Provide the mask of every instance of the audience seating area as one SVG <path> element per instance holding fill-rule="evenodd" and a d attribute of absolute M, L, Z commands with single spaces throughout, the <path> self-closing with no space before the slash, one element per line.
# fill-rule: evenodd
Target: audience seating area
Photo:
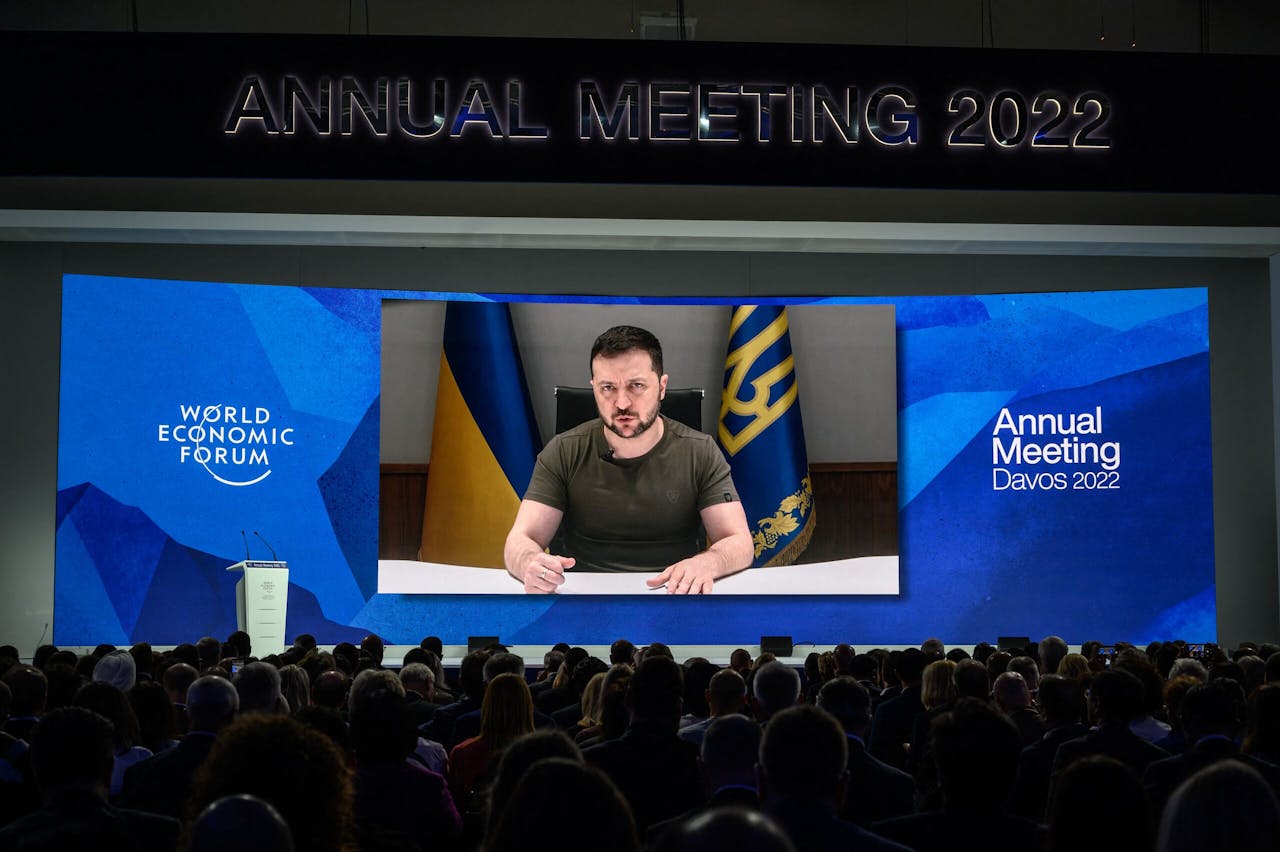
<path fill-rule="evenodd" d="M 605 660 L 563 643 L 531 662 L 497 645 L 468 654 L 446 673 L 440 640 L 430 636 L 391 668 L 378 636 L 325 649 L 304 634 L 284 653 L 255 658 L 246 633 L 157 651 L 142 643 L 125 650 L 103 645 L 83 656 L 45 644 L 26 665 L 12 645 L 0 650 L 0 851 L 57 849 L 270 852 L 589 850 L 918 850 L 1089 850 L 1277 850 L 1280 840 L 1280 646 L 1245 643 L 1233 650 L 1168 641 L 1141 647 L 1087 642 L 1075 653 L 1057 636 L 1020 648 L 947 648 L 935 638 L 903 652 L 836 646 L 795 666 L 738 648 L 726 667 L 701 658 L 676 660 L 667 645 L 615 641 Z"/>

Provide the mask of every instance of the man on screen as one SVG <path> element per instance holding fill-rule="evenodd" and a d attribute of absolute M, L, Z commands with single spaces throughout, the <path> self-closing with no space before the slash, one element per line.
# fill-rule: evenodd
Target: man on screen
<path fill-rule="evenodd" d="M 712 439 L 658 413 L 667 384 L 659 341 L 647 330 L 621 325 L 605 331 L 591 349 L 591 381 L 600 417 L 555 436 L 538 456 L 533 475 L 504 548 L 505 567 L 531 593 L 550 593 L 563 583 L 565 570 L 661 572 L 646 584 L 677 594 L 710 593 L 715 580 L 748 567 L 755 551 L 728 465 Z M 562 534 L 564 554 L 545 552 L 559 528 Z M 708 545 L 704 550 L 700 536 L 704 528 Z"/>

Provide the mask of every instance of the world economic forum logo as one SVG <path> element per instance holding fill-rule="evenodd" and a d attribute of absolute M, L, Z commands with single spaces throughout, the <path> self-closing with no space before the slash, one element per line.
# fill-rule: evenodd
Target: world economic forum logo
<path fill-rule="evenodd" d="M 220 484 L 236 487 L 251 486 L 263 481 L 271 474 L 271 457 L 279 447 L 294 447 L 294 428 L 273 424 L 271 411 L 267 408 L 220 404 L 200 405 L 178 404 L 179 421 L 175 423 L 161 423 L 158 427 L 158 442 L 177 444 L 179 463 L 196 463 Z"/>

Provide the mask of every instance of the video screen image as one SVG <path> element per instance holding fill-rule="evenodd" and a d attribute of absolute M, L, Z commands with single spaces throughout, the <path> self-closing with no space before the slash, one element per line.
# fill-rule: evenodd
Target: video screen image
<path fill-rule="evenodd" d="M 54 633 L 57 644 L 179 642 L 235 630 L 233 562 L 277 557 L 289 563 L 287 637 L 307 631 L 330 643 L 377 633 L 393 644 L 415 644 L 428 633 L 459 644 L 469 635 L 498 635 L 507 643 L 608 643 L 619 636 L 694 644 L 733 644 L 777 633 L 812 642 L 916 643 L 924 634 L 975 642 L 991 633 L 1139 640 L 1215 635 L 1206 290 L 1200 289 L 734 302 L 526 297 L 64 276 Z M 662 340 L 669 389 L 703 389 L 691 416 L 724 454 L 747 513 L 757 561 L 704 596 L 682 597 L 648 589 L 641 574 L 574 574 L 560 595 L 528 595 L 500 566 L 501 545 L 537 454 L 557 432 L 557 386 L 589 388 L 591 342 L 607 326 L 647 327 Z M 848 494 L 870 471 L 893 486 L 851 502 Z M 871 542 L 863 512 L 879 512 L 897 534 Z M 426 488 L 416 499 L 395 499 L 394 474 Z"/>

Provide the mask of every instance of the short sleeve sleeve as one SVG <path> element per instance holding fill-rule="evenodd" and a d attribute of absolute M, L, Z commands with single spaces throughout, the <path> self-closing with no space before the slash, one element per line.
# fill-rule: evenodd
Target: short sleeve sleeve
<path fill-rule="evenodd" d="M 741 501 L 732 478 L 731 470 L 719 447 L 709 438 L 702 443 L 700 467 L 704 471 L 699 491 L 698 509 L 702 510 L 714 504 Z"/>

